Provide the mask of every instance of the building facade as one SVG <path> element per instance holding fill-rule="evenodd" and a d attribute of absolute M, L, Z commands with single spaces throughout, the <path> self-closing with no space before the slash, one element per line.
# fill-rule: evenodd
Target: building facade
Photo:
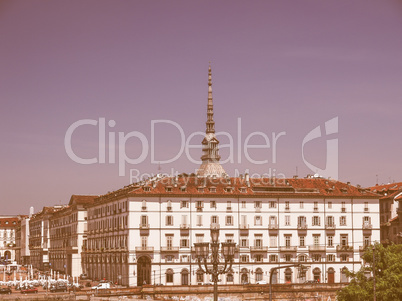
<path fill-rule="evenodd" d="M 81 253 L 83 246 L 83 241 L 86 240 L 87 224 L 87 214 L 86 205 L 93 203 L 94 196 L 74 195 L 70 198 L 69 205 L 56 212 L 49 218 L 50 232 L 49 261 L 49 265 L 52 269 L 77 278 L 82 272 L 81 257 Z"/>
<path fill-rule="evenodd" d="M 29 242 L 30 258 L 30 262 L 34 268 L 41 270 L 47 270 L 50 268 L 49 263 L 50 232 L 49 225 L 49 220 L 55 212 L 62 209 L 64 206 L 56 206 L 52 207 L 45 207 L 39 212 L 35 214 L 30 218 L 29 225 Z"/>
<path fill-rule="evenodd" d="M 16 260 L 16 256 L 18 256 L 17 248 L 16 243 L 16 230 L 18 226 L 20 218 L 16 216 L 0 216 L 0 262 L 4 264 L 9 264 Z"/>
<path fill-rule="evenodd" d="M 345 183 L 324 179 L 318 176 L 299 179 L 251 178 L 247 175 L 236 178 L 228 177 L 219 162 L 219 142 L 216 137 L 213 111 L 211 69 L 209 67 L 208 82 L 208 98 L 206 132 L 202 145 L 203 149 L 202 162 L 197 174 L 168 177 L 157 176 L 96 198 L 93 204 L 88 207 L 88 229 L 87 240 L 83 248 L 83 270 L 93 279 L 107 279 L 123 285 L 138 286 L 145 284 L 194 285 L 210 282 L 210 278 L 199 270 L 193 247 L 195 242 L 209 242 L 211 224 L 220 226 L 220 242 L 236 242 L 238 247 L 231 271 L 220 278 L 223 284 L 255 283 L 259 281 L 268 281 L 270 268 L 302 262 L 308 269 L 304 272 L 295 267 L 280 270 L 272 276 L 275 283 L 292 283 L 313 280 L 329 283 L 348 281 L 345 270 L 357 271 L 362 264 L 361 255 L 370 244 L 380 240 L 379 197 L 376 193 Z"/>

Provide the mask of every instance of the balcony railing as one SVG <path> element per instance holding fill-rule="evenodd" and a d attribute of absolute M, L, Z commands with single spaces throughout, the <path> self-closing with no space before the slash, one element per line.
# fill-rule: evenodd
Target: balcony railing
<path fill-rule="evenodd" d="M 303 224 L 305 223 L 301 224 L 298 224 L 297 226 L 298 230 L 306 230 L 307 228 L 307 224 Z"/>
<path fill-rule="evenodd" d="M 264 252 L 268 251 L 268 246 L 251 246 L 250 249 L 251 252 L 260 251 L 266 251 Z"/>
<path fill-rule="evenodd" d="M 189 229 L 189 224 L 181 224 L 180 227 L 180 229 Z"/>
<path fill-rule="evenodd" d="M 161 247 L 161 252 L 179 252 L 179 247 L 167 246 L 165 247 Z"/>
<path fill-rule="evenodd" d="M 241 229 L 249 229 L 249 224 L 240 224 L 239 227 Z"/>
<path fill-rule="evenodd" d="M 329 223 L 325 224 L 325 229 L 330 230 L 335 230 L 336 229 L 336 225 L 333 223 Z"/>
<path fill-rule="evenodd" d="M 270 223 L 268 226 L 269 229 L 272 230 L 277 230 L 278 228 L 278 224 L 276 223 Z"/>
<path fill-rule="evenodd" d="M 139 227 L 141 229 L 149 229 L 149 224 L 140 224 Z"/>
<path fill-rule="evenodd" d="M 371 230 L 372 228 L 372 224 L 370 223 L 363 223 L 362 228 L 366 230 Z"/>
<path fill-rule="evenodd" d="M 146 246 L 148 247 L 142 246 L 140 247 L 135 247 L 135 251 L 138 252 L 152 252 L 154 251 L 154 247 L 152 246 L 153 247 Z"/>
<path fill-rule="evenodd" d="M 297 251 L 297 247 L 295 246 L 280 246 L 279 248 L 280 252 L 295 252 Z"/>
<path fill-rule="evenodd" d="M 309 246 L 309 251 L 312 252 L 321 252 L 326 251 L 326 247 L 324 246 Z"/>
<path fill-rule="evenodd" d="M 336 251 L 339 252 L 344 251 L 348 252 L 353 251 L 353 246 L 345 245 L 339 245 L 337 246 L 336 247 Z"/>

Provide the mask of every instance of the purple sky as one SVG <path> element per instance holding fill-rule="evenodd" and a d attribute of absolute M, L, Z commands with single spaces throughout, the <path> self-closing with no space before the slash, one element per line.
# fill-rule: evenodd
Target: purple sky
<path fill-rule="evenodd" d="M 267 173 L 271 170 L 291 178 L 297 171 L 300 177 L 312 172 L 302 160 L 302 141 L 309 131 L 338 116 L 339 132 L 331 136 L 339 142 L 339 179 L 366 186 L 382 183 L 401 180 L 402 120 L 402 6 L 400 1 L 361 1 L 53 1 L 0 1 L 0 49 L 1 149 L 0 198 L 3 205 L 0 214 L 27 214 L 32 204 L 37 212 L 43 206 L 69 202 L 71 194 L 102 194 L 129 184 L 128 170 L 137 169 L 141 174 L 158 172 L 158 164 L 151 163 L 151 150 L 141 164 L 126 164 L 126 176 L 119 176 L 118 163 L 83 165 L 74 162 L 65 152 L 64 139 L 67 129 L 78 120 L 103 118 L 117 122 L 114 128 L 107 127 L 107 133 L 140 131 L 150 142 L 151 136 L 151 121 L 161 119 L 174 121 L 182 127 L 186 138 L 193 132 L 205 130 L 207 95 L 207 77 L 208 61 L 212 63 L 213 89 L 216 130 L 230 133 L 235 141 L 234 162 L 224 164 L 225 170 L 234 177 L 236 169 L 242 173 L 247 169 L 252 173 Z M 272 133 L 287 132 L 278 140 L 276 162 L 272 162 L 272 149 L 250 150 L 250 156 L 255 160 L 268 160 L 267 164 L 252 164 L 242 153 L 238 162 L 237 118 L 241 118 L 241 146 L 249 133 L 263 132 L 271 139 Z M 155 154 L 157 162 L 173 158 L 179 151 L 181 143 L 178 129 L 165 123 L 156 127 Z M 73 133 L 72 148 L 79 156 L 87 158 L 96 157 L 98 152 L 98 127 L 87 125 L 79 128 Z M 322 137 L 305 145 L 306 159 L 316 166 L 325 169 L 326 138 Z M 184 154 L 175 162 L 161 165 L 161 172 L 192 172 L 198 167 Z M 143 149 L 137 138 L 127 141 L 126 152 L 131 157 L 138 157 Z M 262 144 L 261 136 L 250 139 L 250 144 Z M 194 159 L 200 158 L 200 150 L 193 149 L 190 153 Z M 201 136 L 191 139 L 191 144 L 199 144 Z M 222 149 L 222 158 L 228 158 L 229 151 Z M 221 145 L 229 141 L 222 137 Z"/>

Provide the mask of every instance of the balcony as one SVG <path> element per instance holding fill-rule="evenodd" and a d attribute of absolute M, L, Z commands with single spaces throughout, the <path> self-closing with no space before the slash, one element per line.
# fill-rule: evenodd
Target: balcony
<path fill-rule="evenodd" d="M 325 224 L 325 229 L 328 231 L 334 231 L 336 229 L 336 225 L 333 223 L 329 223 Z"/>
<path fill-rule="evenodd" d="M 271 230 L 278 230 L 278 224 L 276 223 L 271 223 L 268 225 L 268 229 Z"/>
<path fill-rule="evenodd" d="M 248 235 L 249 231 L 249 224 L 240 224 L 239 227 L 240 231 L 240 235 Z"/>
<path fill-rule="evenodd" d="M 250 248 L 250 252 L 267 252 L 268 250 L 268 246 L 251 246 Z"/>
<path fill-rule="evenodd" d="M 179 247 L 168 246 L 166 247 L 161 247 L 161 252 L 167 253 L 178 252 L 179 252 Z"/>
<path fill-rule="evenodd" d="M 181 224 L 180 227 L 181 230 L 185 229 L 183 230 L 188 230 L 189 228 L 189 224 Z"/>
<path fill-rule="evenodd" d="M 142 253 L 140 252 L 147 253 L 153 253 L 154 251 L 154 247 L 148 247 L 142 246 L 140 247 L 135 247 L 135 251 L 138 253 Z"/>
<path fill-rule="evenodd" d="M 150 225 L 148 224 L 140 224 L 139 227 L 141 236 L 142 235 L 149 235 L 149 233 Z"/>
<path fill-rule="evenodd" d="M 339 245 L 337 246 L 336 247 L 336 251 L 339 252 L 353 252 L 353 246 L 345 245 Z"/>
<path fill-rule="evenodd" d="M 309 251 L 312 252 L 324 252 L 326 251 L 326 247 L 324 246 L 309 246 Z"/>
<path fill-rule="evenodd" d="M 362 226 L 363 231 L 365 230 L 367 231 L 371 231 L 372 229 L 372 224 L 370 223 L 363 223 Z"/>
<path fill-rule="evenodd" d="M 280 246 L 279 249 L 280 252 L 295 252 L 297 251 L 297 247 L 295 246 Z"/>
<path fill-rule="evenodd" d="M 150 225 L 149 227 L 149 224 L 140 224 L 139 227 L 141 229 L 149 229 Z"/>

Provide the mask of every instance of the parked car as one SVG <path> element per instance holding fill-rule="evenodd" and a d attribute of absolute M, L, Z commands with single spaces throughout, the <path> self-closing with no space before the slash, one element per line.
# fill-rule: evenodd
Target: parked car
<path fill-rule="evenodd" d="M 12 292 L 10 287 L 6 287 L 4 288 L 0 288 L 0 294 L 11 294 Z"/>
<path fill-rule="evenodd" d="M 38 289 L 34 287 L 30 288 L 27 288 L 21 289 L 21 293 L 23 294 L 34 293 L 38 293 Z"/>
<path fill-rule="evenodd" d="M 93 286 L 92 289 L 98 290 L 99 289 L 109 289 L 111 288 L 110 283 L 104 282 L 103 283 L 99 283 L 97 286 Z"/>
<path fill-rule="evenodd" d="M 266 284 L 268 283 L 264 280 L 259 280 L 261 281 L 256 282 L 256 284 Z"/>
<path fill-rule="evenodd" d="M 68 289 L 67 286 L 63 285 L 55 285 L 57 286 L 53 286 L 50 288 L 50 292 L 67 292 Z"/>

